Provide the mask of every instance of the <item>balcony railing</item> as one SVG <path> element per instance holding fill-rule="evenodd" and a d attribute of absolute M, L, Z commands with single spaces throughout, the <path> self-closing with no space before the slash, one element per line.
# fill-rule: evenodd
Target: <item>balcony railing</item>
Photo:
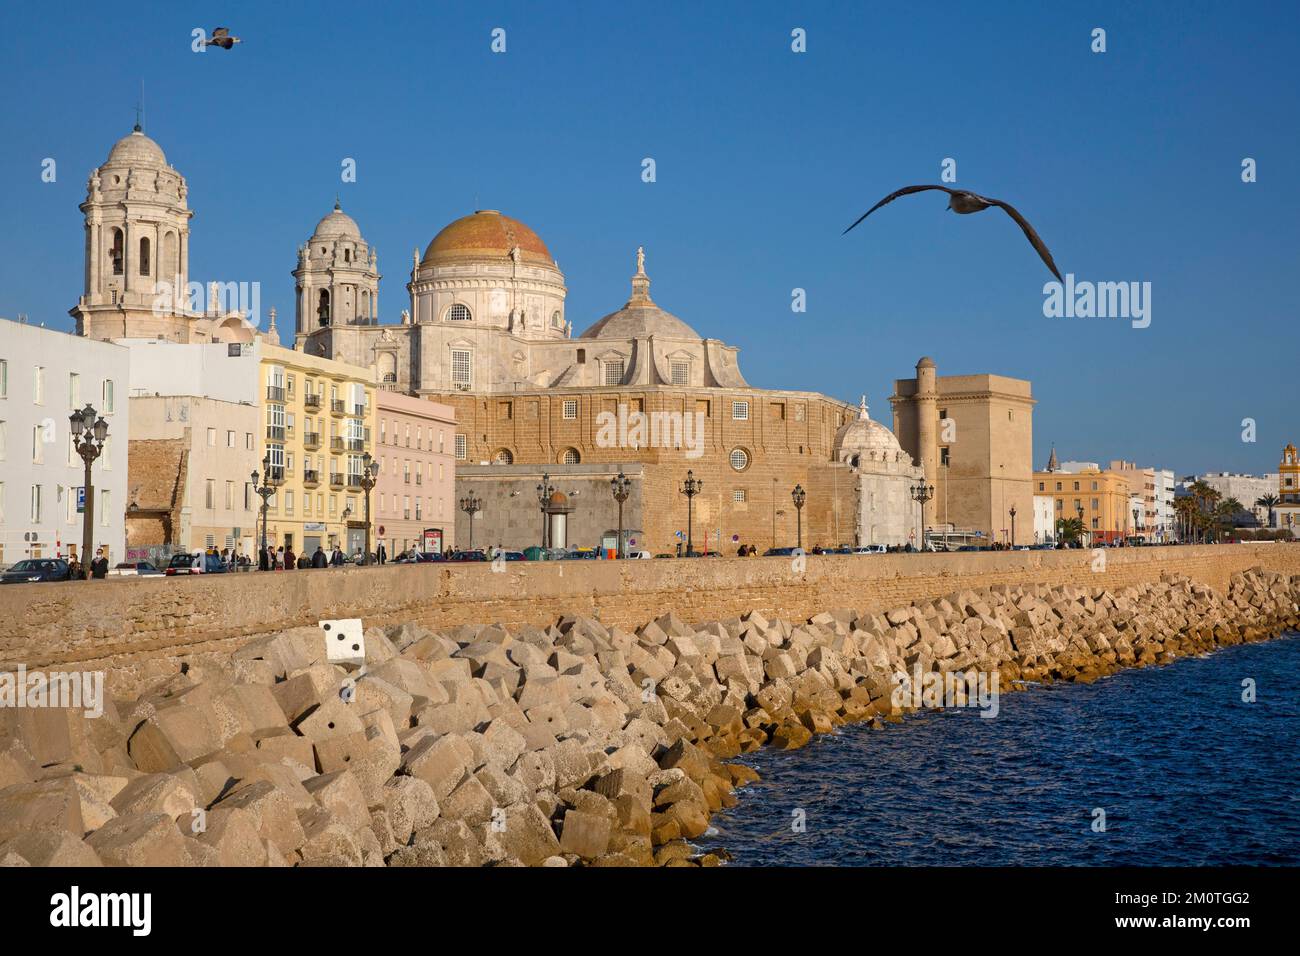
<path fill-rule="evenodd" d="M 345 414 L 346 404 L 343 400 L 331 400 L 331 412 L 337 415 L 341 415 Z"/>
<path fill-rule="evenodd" d="M 345 447 L 343 438 L 339 436 L 331 437 L 331 450 L 335 452 L 342 452 Z"/>
<path fill-rule="evenodd" d="M 403 478 L 405 484 L 411 484 L 411 476 L 409 472 L 404 474 Z"/>
<path fill-rule="evenodd" d="M 321 397 L 319 394 L 309 393 L 305 397 L 305 407 L 310 410 L 319 408 L 321 404 Z"/>
<path fill-rule="evenodd" d="M 415 477 L 415 485 L 422 485 L 422 476 L 423 478 L 422 472 L 416 472 Z"/>
<path fill-rule="evenodd" d="M 304 470 L 303 477 L 304 484 L 312 486 L 318 485 L 320 481 L 320 475 L 318 471 L 313 469 Z"/>
<path fill-rule="evenodd" d="M 304 446 L 309 449 L 314 449 L 319 447 L 321 440 L 320 434 L 316 432 L 306 432 L 304 435 Z"/>
<path fill-rule="evenodd" d="M 368 438 L 347 438 L 347 450 L 357 452 L 365 451 L 368 445 Z"/>
<path fill-rule="evenodd" d="M 333 472 L 330 474 L 329 483 L 332 488 L 342 488 L 344 484 L 344 476 L 340 473 Z"/>
<path fill-rule="evenodd" d="M 268 385 L 266 391 L 266 397 L 268 401 L 279 402 L 283 402 L 285 398 L 285 388 L 281 386 Z"/>
<path fill-rule="evenodd" d="M 286 433 L 285 426 L 268 425 L 266 431 L 266 436 L 268 440 L 283 441 Z"/>
<path fill-rule="evenodd" d="M 347 476 L 347 484 L 350 489 L 361 489 L 362 485 L 362 477 L 358 472 L 357 474 L 349 473 Z"/>

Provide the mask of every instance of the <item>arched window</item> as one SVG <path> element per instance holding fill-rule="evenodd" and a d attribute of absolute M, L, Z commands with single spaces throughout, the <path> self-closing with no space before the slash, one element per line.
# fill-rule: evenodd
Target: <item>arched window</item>
<path fill-rule="evenodd" d="M 384 352 L 379 354 L 379 369 L 381 377 L 381 382 L 388 383 L 394 383 L 398 380 L 396 371 L 397 359 L 395 354 L 390 352 Z"/>
<path fill-rule="evenodd" d="M 109 253 L 113 275 L 123 275 L 123 269 L 124 237 L 121 229 L 114 228 L 111 233 L 112 237 L 111 247 Z"/>
<path fill-rule="evenodd" d="M 743 448 L 734 448 L 730 453 L 730 463 L 732 468 L 737 471 L 742 471 L 749 466 L 749 455 Z"/>
<path fill-rule="evenodd" d="M 330 295 L 328 290 L 321 289 L 319 294 L 318 303 L 318 313 L 320 325 L 325 326 L 329 324 L 330 318 Z"/>
<path fill-rule="evenodd" d="M 579 452 L 573 448 L 566 448 L 562 454 L 560 459 L 560 463 L 570 465 L 579 464 L 581 460 Z"/>
<path fill-rule="evenodd" d="M 560 310 L 556 310 L 552 316 L 552 323 L 553 327 L 560 328 L 563 326 L 563 322 Z"/>
<path fill-rule="evenodd" d="M 446 313 L 446 319 L 450 321 L 472 321 L 472 316 L 470 309 L 465 305 L 461 303 L 456 303 L 449 307 Z"/>
<path fill-rule="evenodd" d="M 513 463 L 513 454 L 507 449 L 499 449 L 494 456 L 494 462 L 498 464 L 503 464 L 508 465 Z"/>
<path fill-rule="evenodd" d="M 371 305 L 370 294 L 368 290 L 363 290 L 361 294 L 361 317 L 368 321 L 371 317 Z"/>
<path fill-rule="evenodd" d="M 344 253 L 344 260 L 346 264 L 351 262 L 351 248 L 345 248 Z"/>
<path fill-rule="evenodd" d="M 150 240 L 146 237 L 141 237 L 139 245 L 139 257 L 140 261 L 139 272 L 140 276 L 146 276 L 150 275 L 151 264 L 150 257 L 151 247 Z"/>

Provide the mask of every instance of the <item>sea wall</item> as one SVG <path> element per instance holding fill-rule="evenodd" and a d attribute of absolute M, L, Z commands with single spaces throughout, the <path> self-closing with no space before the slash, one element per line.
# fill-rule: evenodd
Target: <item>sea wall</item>
<path fill-rule="evenodd" d="M 259 635 L 328 618 L 360 617 L 368 627 L 414 622 L 434 629 L 493 621 L 508 626 L 548 626 L 567 613 L 589 616 L 608 626 L 636 627 L 669 608 L 690 624 L 756 611 L 770 618 L 801 620 L 833 607 L 879 610 L 932 599 L 955 590 L 988 588 L 1001 584 L 1119 588 L 1156 582 L 1172 572 L 1225 593 L 1231 576 L 1253 566 L 1286 574 L 1300 573 L 1300 546 L 1271 543 L 1097 550 L 807 557 L 801 566 L 788 558 L 731 558 L 610 562 L 506 563 L 499 574 L 486 564 L 420 565 L 10 586 L 0 588 L 0 667 L 65 665 L 159 674 L 196 655 L 228 652 Z"/>
<path fill-rule="evenodd" d="M 693 625 L 670 611 L 632 631 L 574 615 L 546 628 L 478 623 L 431 630 L 411 622 L 365 633 L 365 666 L 328 663 L 323 632 L 309 625 L 262 636 L 206 663 L 193 660 L 132 699 L 107 702 L 98 718 L 74 709 L 0 707 L 0 865 L 601 865 L 717 865 L 721 857 L 691 848 L 716 810 L 734 803 L 754 772 L 732 759 L 765 745 L 791 749 L 848 721 L 897 721 L 910 709 L 935 703 L 900 695 L 899 674 L 911 675 L 915 689 L 941 676 L 950 690 L 942 706 L 967 706 L 969 690 L 1007 692 L 1021 681 L 1090 680 L 1117 669 L 1166 664 L 1222 646 L 1264 639 L 1300 625 L 1300 577 L 1256 568 L 1232 575 L 1221 592 L 1179 573 L 1118 588 L 997 584 L 880 610 L 833 608 L 803 621 L 751 612 Z"/>

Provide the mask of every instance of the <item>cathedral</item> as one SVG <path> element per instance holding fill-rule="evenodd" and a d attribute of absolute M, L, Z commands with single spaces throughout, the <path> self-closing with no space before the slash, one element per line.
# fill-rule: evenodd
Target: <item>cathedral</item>
<path fill-rule="evenodd" d="M 995 512 L 1018 498 L 1020 477 L 1030 514 L 1029 383 L 989 376 L 938 379 L 928 358 L 915 379 L 895 382 L 894 431 L 871 418 L 865 398 L 855 405 L 812 391 L 757 389 L 740 372 L 738 347 L 704 336 L 653 298 L 644 249 L 636 250 L 627 302 L 595 321 L 576 323 L 566 313 L 566 278 L 538 232 L 497 210 L 480 210 L 451 222 L 413 255 L 400 322 L 380 322 L 378 255 L 337 200 L 296 253 L 293 349 L 366 369 L 379 388 L 429 399 L 455 408 L 456 498 L 477 498 L 478 509 L 457 513 L 456 541 L 483 544 L 615 547 L 620 517 L 629 549 L 674 554 L 685 547 L 734 554 L 740 546 L 914 545 L 942 517 L 956 533 L 956 517 L 993 539 L 1005 521 Z M 91 176 L 86 202 L 86 289 L 73 313 L 80 334 L 106 339 L 156 337 L 178 342 L 243 342 L 259 335 L 245 310 L 194 305 L 188 274 L 189 211 L 185 179 L 167 162 L 161 148 L 138 129 L 119 141 Z M 964 444 L 944 438 L 938 397 L 965 410 Z M 943 485 L 943 504 L 915 501 L 916 485 Z M 630 490 L 621 503 L 611 493 L 611 481 L 622 473 Z M 1000 453 L 1015 444 L 1014 457 L 992 461 L 991 449 Z M 999 425 L 1005 403 L 1014 433 Z M 996 495 L 984 486 L 1001 479 Z"/>

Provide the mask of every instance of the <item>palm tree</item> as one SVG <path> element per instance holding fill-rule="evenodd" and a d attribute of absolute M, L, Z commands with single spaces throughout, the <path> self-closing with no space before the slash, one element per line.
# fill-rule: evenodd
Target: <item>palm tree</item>
<path fill-rule="evenodd" d="M 1269 493 L 1258 498 L 1254 503 L 1256 507 L 1262 507 L 1267 509 L 1268 515 L 1268 527 L 1273 527 L 1274 510 L 1279 500 L 1276 495 Z"/>
<path fill-rule="evenodd" d="M 1059 518 L 1056 522 L 1057 541 L 1067 543 L 1073 543 L 1082 539 L 1083 527 L 1081 520 L 1075 516 L 1070 518 Z"/>
<path fill-rule="evenodd" d="M 1235 527 L 1239 516 L 1245 510 L 1239 500 L 1234 497 L 1228 497 L 1220 502 L 1216 507 L 1212 516 L 1216 537 L 1224 530 Z"/>
<path fill-rule="evenodd" d="M 1197 502 L 1191 495 L 1176 498 L 1174 502 L 1174 508 L 1179 518 L 1181 530 L 1179 537 L 1181 541 L 1186 542 L 1192 539 L 1195 520 L 1199 512 L 1199 507 Z"/>

